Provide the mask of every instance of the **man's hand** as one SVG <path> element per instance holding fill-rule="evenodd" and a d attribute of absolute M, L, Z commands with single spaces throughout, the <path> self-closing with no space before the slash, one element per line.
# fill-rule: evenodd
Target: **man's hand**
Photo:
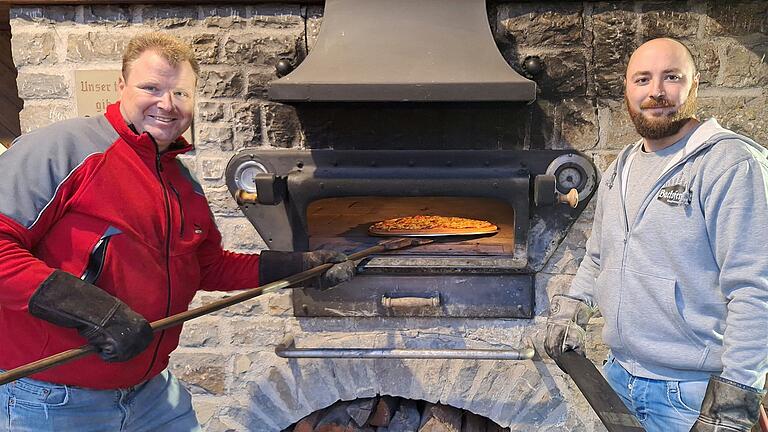
<path fill-rule="evenodd" d="M 717 376 L 712 376 L 709 381 L 698 418 L 691 429 L 691 432 L 749 432 L 759 419 L 759 409 L 762 398 L 765 394 L 765 390 L 760 390 Z"/>
<path fill-rule="evenodd" d="M 266 250 L 261 252 L 259 266 L 259 280 L 261 285 L 267 284 L 310 269 L 326 263 L 336 263 L 322 275 L 311 285 L 321 289 L 327 289 L 351 279 L 355 274 L 356 267 L 353 261 L 348 260 L 346 255 L 335 251 L 327 250 L 320 250 L 309 252 L 287 252 Z"/>
<path fill-rule="evenodd" d="M 78 333 L 97 349 L 103 360 L 112 362 L 129 360 L 146 349 L 153 340 L 153 332 L 148 321 L 134 311 L 123 302 L 99 288 L 63 271 L 55 270 L 36 290 L 29 301 L 29 312 L 34 316 L 60 326 L 77 329 Z"/>
<path fill-rule="evenodd" d="M 586 325 L 592 313 L 591 309 L 585 302 L 563 295 L 556 295 L 551 299 L 549 316 L 547 320 L 547 330 L 544 345 L 546 353 L 562 368 L 559 361 L 560 355 L 564 352 L 572 350 L 584 356 L 584 343 L 586 335 Z"/>

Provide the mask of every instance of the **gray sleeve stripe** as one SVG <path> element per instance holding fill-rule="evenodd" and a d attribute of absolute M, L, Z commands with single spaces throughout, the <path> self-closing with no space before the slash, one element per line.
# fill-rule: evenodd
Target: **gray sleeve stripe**
<path fill-rule="evenodd" d="M 87 162 L 92 156 L 97 155 L 104 154 L 101 152 L 96 152 L 90 154 L 85 157 L 81 163 L 76 166 L 57 184 L 54 190 L 52 195 L 48 201 L 38 213 L 36 217 L 27 228 L 30 229 L 37 223 L 44 212 L 49 207 L 53 200 L 57 195 L 60 188 L 71 176 L 81 166 Z"/>
<path fill-rule="evenodd" d="M 0 213 L 17 222 L 20 226 L 30 229 L 39 222 L 42 212 L 49 209 L 56 194 L 60 194 L 62 184 L 66 181 L 72 181 L 71 175 L 86 163 L 109 149 L 119 137 L 104 116 L 67 120 L 33 131 L 18 138 L 12 146 L 0 156 L 0 170 L 6 179 L 0 183 Z"/>

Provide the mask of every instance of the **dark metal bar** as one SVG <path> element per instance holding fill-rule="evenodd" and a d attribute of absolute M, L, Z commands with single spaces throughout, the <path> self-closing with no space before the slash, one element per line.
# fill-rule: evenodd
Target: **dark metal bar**
<path fill-rule="evenodd" d="M 559 363 L 572 379 L 609 432 L 642 432 L 645 430 L 638 421 L 628 410 L 618 395 L 614 391 L 589 359 L 573 351 L 567 351 L 560 356 Z"/>
<path fill-rule="evenodd" d="M 366 359 L 386 358 L 403 359 L 460 359 L 483 360 L 531 360 L 534 355 L 534 348 L 512 349 L 499 350 L 495 349 L 402 349 L 390 348 L 374 349 L 352 348 L 295 348 L 293 337 L 274 348 L 277 356 L 285 358 L 343 358 Z"/>

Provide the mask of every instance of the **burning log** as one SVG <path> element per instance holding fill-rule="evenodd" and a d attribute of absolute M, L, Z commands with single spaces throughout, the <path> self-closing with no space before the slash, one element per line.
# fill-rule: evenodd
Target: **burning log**
<path fill-rule="evenodd" d="M 399 404 L 399 399 L 386 395 L 380 398 L 376 406 L 376 408 L 368 423 L 372 426 L 381 426 L 385 427 L 389 426 L 391 420 Z"/>

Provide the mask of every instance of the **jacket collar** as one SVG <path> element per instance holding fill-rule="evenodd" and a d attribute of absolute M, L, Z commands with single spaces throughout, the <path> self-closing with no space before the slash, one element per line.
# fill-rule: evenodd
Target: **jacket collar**
<path fill-rule="evenodd" d="M 149 157 L 156 157 L 158 151 L 157 146 L 150 136 L 146 133 L 137 134 L 126 122 L 120 111 L 120 101 L 108 105 L 105 114 L 107 119 L 119 135 L 121 139 L 134 149 L 139 155 Z M 180 136 L 161 156 L 162 161 L 172 159 L 176 156 L 192 150 L 193 146 L 186 141 L 184 137 Z"/>

